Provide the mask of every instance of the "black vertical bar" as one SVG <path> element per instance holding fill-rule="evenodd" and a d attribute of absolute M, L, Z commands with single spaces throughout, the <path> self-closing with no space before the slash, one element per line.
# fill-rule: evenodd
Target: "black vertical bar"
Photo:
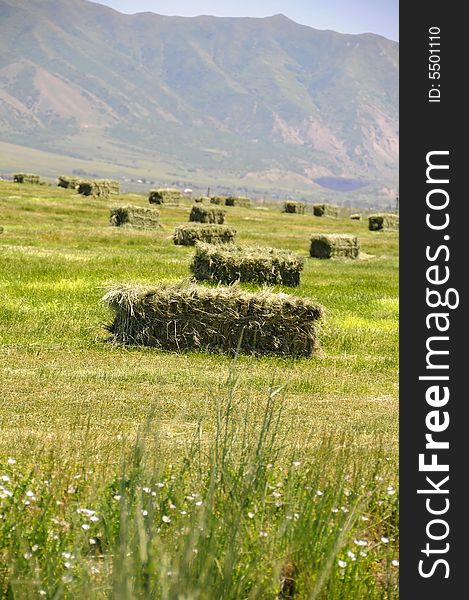
<path fill-rule="evenodd" d="M 400 439 L 401 517 L 400 596 L 402 600 L 418 598 L 451 600 L 468 596 L 465 583 L 467 567 L 469 494 L 466 490 L 469 425 L 467 418 L 468 394 L 464 377 L 469 368 L 465 337 L 469 331 L 466 294 L 469 266 L 467 210 L 468 192 L 465 188 L 468 123 L 469 104 L 465 97 L 468 26 L 463 16 L 464 3 L 429 0 L 423 3 L 400 3 L 400 197 L 401 229 L 400 290 L 401 304 L 400 327 Z M 435 293 L 427 299 L 427 289 L 437 291 L 454 306 L 459 295 L 459 306 L 454 308 L 439 306 L 432 308 L 428 303 L 439 304 Z M 449 152 L 431 155 L 430 162 L 447 165 L 449 169 L 432 169 L 426 176 L 428 152 Z M 450 444 L 448 448 L 432 449 L 428 434 L 432 440 Z M 448 464 L 449 471 L 426 470 L 433 459 L 439 469 Z M 438 331 L 433 313 L 441 313 L 439 324 L 442 329 L 449 323 L 448 331 Z M 431 349 L 448 350 L 449 354 L 429 355 L 428 342 Z M 449 217 L 448 227 L 433 230 L 427 222 L 427 217 L 433 226 L 442 226 Z M 446 283 L 431 283 L 428 278 L 440 281 L 450 274 Z M 444 205 L 449 198 L 448 206 L 439 210 L 428 205 Z M 434 381 L 419 377 L 450 377 Z M 444 405 L 445 386 L 451 395 Z M 432 336 L 449 338 L 428 341 Z M 419 467 L 419 456 L 423 454 L 423 465 Z"/>

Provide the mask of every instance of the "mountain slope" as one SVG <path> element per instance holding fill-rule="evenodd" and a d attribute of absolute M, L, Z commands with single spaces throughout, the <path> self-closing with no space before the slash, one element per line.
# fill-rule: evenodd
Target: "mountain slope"
<path fill-rule="evenodd" d="M 281 15 L 264 19 L 199 17 L 195 18 L 166 17 L 152 14 L 123 15 L 109 8 L 83 0 L 0 0 L 0 137 L 4 141 L 75 156 L 118 162 L 124 154 L 171 163 L 178 173 L 187 165 L 194 173 L 217 174 L 241 178 L 250 174 L 281 187 L 292 175 L 307 189 L 318 176 L 352 177 L 388 184 L 396 180 L 398 143 L 397 124 L 397 92 L 398 45 L 377 35 L 345 35 L 299 25 Z"/>

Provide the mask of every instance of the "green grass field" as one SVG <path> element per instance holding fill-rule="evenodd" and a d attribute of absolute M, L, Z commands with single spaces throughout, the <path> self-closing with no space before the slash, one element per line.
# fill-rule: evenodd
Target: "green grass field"
<path fill-rule="evenodd" d="M 397 598 L 397 527 L 396 500 L 398 424 L 398 234 L 394 232 L 368 232 L 367 222 L 280 213 L 280 208 L 256 209 L 228 208 L 227 223 L 236 227 L 239 243 L 267 245 L 308 256 L 310 233 L 345 232 L 359 235 L 365 257 L 357 261 L 307 259 L 300 288 L 282 290 L 316 300 L 327 312 L 320 329 L 321 352 L 309 359 L 240 356 L 236 361 L 226 356 L 199 352 L 176 354 L 152 349 L 115 347 L 106 343 L 106 325 L 113 316 L 99 303 L 107 285 L 125 282 L 173 282 L 188 277 L 192 248 L 175 246 L 170 238 L 175 226 L 188 221 L 189 206 L 161 208 L 161 228 L 154 232 L 109 227 L 109 207 L 121 203 L 148 205 L 145 197 L 129 195 L 107 201 L 84 198 L 60 188 L 0 182 L 1 267 L 0 340 L 2 383 L 0 460 L 10 495 L 0 489 L 0 591 L 12 598 L 240 598 Z M 97 552 L 91 552 L 80 506 L 99 513 Z M 199 511 L 181 510 L 166 523 L 171 505 L 179 508 L 194 491 L 204 498 Z M 294 596 L 282 591 L 291 566 Z M 280 483 L 282 502 L 277 506 L 271 491 Z M 24 504 L 27 489 L 35 496 L 35 508 Z M 141 490 L 157 490 L 154 496 Z"/>

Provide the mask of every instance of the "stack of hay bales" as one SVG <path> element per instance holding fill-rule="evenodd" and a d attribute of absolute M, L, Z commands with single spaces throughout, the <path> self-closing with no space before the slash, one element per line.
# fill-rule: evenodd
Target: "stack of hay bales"
<path fill-rule="evenodd" d="M 183 196 L 179 190 L 174 188 L 161 188 L 159 189 L 151 190 L 149 194 L 149 203 L 162 205 L 163 204 L 174 205 L 178 205 Z"/>
<path fill-rule="evenodd" d="M 288 213 L 305 214 L 306 204 L 301 202 L 295 201 L 285 201 L 283 205 L 283 209 L 282 212 L 284 213 Z"/>
<path fill-rule="evenodd" d="M 16 183 L 40 184 L 40 177 L 37 175 L 30 173 L 17 173 L 13 174 L 13 181 Z"/>
<path fill-rule="evenodd" d="M 126 206 L 113 207 L 110 211 L 110 223 L 112 226 L 123 227 L 121 226 L 143 229 L 155 229 L 159 227 L 159 211 L 155 209 L 137 206 L 125 205 Z"/>
<path fill-rule="evenodd" d="M 360 248 L 359 240 L 356 236 L 345 234 L 318 234 L 311 237 L 310 256 L 316 258 L 326 259 L 338 257 L 355 259 L 359 256 Z"/>
<path fill-rule="evenodd" d="M 325 216 L 332 217 L 338 217 L 339 211 L 338 207 L 334 205 L 326 204 L 313 204 L 313 212 L 314 216 L 321 217 Z"/>
<path fill-rule="evenodd" d="M 149 346 L 175 351 L 194 349 L 216 351 L 234 354 L 238 349 L 243 353 L 259 355 L 310 356 L 317 347 L 315 323 L 323 314 L 322 307 L 305 298 L 300 298 L 282 293 L 276 294 L 266 290 L 255 293 L 243 291 L 236 286 L 211 288 L 191 284 L 183 286 L 117 286 L 110 289 L 102 301 L 114 310 L 114 319 L 108 330 L 113 334 L 111 340 L 118 343 Z"/>
<path fill-rule="evenodd" d="M 213 244 L 222 243 L 229 243 L 233 242 L 236 235 L 236 230 L 225 225 L 194 223 L 189 223 L 177 227 L 173 235 L 174 244 L 179 245 L 191 246 L 195 245 L 196 241 L 202 241 Z"/>
<path fill-rule="evenodd" d="M 199 204 L 193 206 L 189 217 L 189 221 L 194 222 L 208 223 L 223 224 L 225 219 L 226 210 L 221 209 L 214 206 L 203 206 Z"/>
<path fill-rule="evenodd" d="M 362 215 L 357 213 L 356 214 L 352 214 L 350 215 L 350 219 L 355 220 L 360 220 L 362 219 Z"/>
<path fill-rule="evenodd" d="M 67 189 L 75 189 L 79 186 L 80 178 L 75 176 L 59 176 L 58 179 L 58 186 Z"/>
<path fill-rule="evenodd" d="M 246 282 L 255 282 L 268 285 L 277 285 L 298 286 L 300 282 L 300 273 L 304 265 L 303 259 L 295 254 L 287 251 L 276 250 L 271 248 L 260 248 L 240 247 L 233 245 L 213 245 L 197 241 L 195 254 L 191 266 L 191 270 L 197 280 L 206 280 L 229 284 L 239 281 Z"/>
<path fill-rule="evenodd" d="M 394 230 L 399 230 L 399 215 L 394 214 L 390 213 L 384 213 L 380 214 L 369 215 L 369 231 Z"/>
<path fill-rule="evenodd" d="M 92 196 L 100 198 L 108 198 L 111 192 L 110 181 L 112 180 L 100 179 L 95 180 L 81 180 L 78 182 L 77 189 L 78 193 L 87 196 Z"/>
<path fill-rule="evenodd" d="M 230 196 L 225 199 L 225 205 L 228 206 L 234 206 L 247 208 L 251 207 L 251 201 L 249 198 L 245 197 L 234 197 Z"/>
<path fill-rule="evenodd" d="M 214 196 L 210 197 L 210 202 L 211 204 L 220 205 L 225 205 L 226 197 L 222 196 Z"/>

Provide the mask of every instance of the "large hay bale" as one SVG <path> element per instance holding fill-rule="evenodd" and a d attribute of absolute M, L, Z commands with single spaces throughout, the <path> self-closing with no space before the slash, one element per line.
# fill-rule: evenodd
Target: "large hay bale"
<path fill-rule="evenodd" d="M 243 291 L 237 286 L 209 288 L 193 284 L 156 286 L 121 285 L 109 289 L 102 301 L 114 311 L 114 319 L 108 330 L 112 333 L 111 341 L 118 343 L 149 346 L 179 352 L 192 349 L 215 351 L 234 354 L 238 349 L 243 353 L 261 355 L 265 354 L 285 356 L 310 356 L 317 347 L 315 322 L 323 316 L 323 308 L 309 299 L 265 290 L 255 293 Z"/>
<path fill-rule="evenodd" d="M 176 245 L 180 245 L 191 246 L 195 245 L 196 241 L 202 241 L 214 244 L 221 243 L 229 243 L 233 242 L 236 235 L 236 230 L 228 226 L 215 224 L 189 223 L 177 227 L 173 235 L 173 240 Z"/>
<path fill-rule="evenodd" d="M 159 227 L 159 212 L 157 209 L 128 205 L 115 207 L 110 209 L 110 223 L 112 226 L 123 227 L 121 226 L 143 229 L 155 229 Z"/>
<path fill-rule="evenodd" d="M 37 175 L 30 173 L 17 173 L 13 174 L 13 181 L 16 183 L 40 184 L 40 177 Z"/>
<path fill-rule="evenodd" d="M 295 201 L 285 201 L 283 205 L 283 209 L 282 212 L 285 213 L 294 214 L 292 213 L 301 214 L 305 214 L 306 204 L 301 202 Z"/>
<path fill-rule="evenodd" d="M 93 196 L 99 198 L 108 198 L 111 192 L 110 184 L 110 180 L 102 179 L 97 179 L 95 180 L 81 180 L 78 182 L 77 189 L 78 193 L 85 196 Z"/>
<path fill-rule="evenodd" d="M 380 214 L 369 215 L 369 231 L 394 230 L 399 230 L 399 215 L 394 214 L 390 213 L 384 213 Z"/>
<path fill-rule="evenodd" d="M 338 207 L 334 205 L 326 204 L 313 204 L 313 212 L 314 216 L 321 217 L 325 216 L 337 218 L 338 217 L 339 211 Z"/>
<path fill-rule="evenodd" d="M 191 266 L 191 270 L 197 280 L 208 280 L 228 284 L 238 281 L 247 282 L 255 282 L 268 285 L 278 285 L 297 286 L 300 282 L 300 273 L 304 265 L 303 259 L 292 252 L 266 248 L 240 247 L 233 245 L 213 245 L 197 241 L 195 254 Z"/>
<path fill-rule="evenodd" d="M 59 176 L 58 179 L 58 187 L 61 187 L 67 189 L 75 189 L 77 188 L 80 181 L 80 178 L 75 176 Z"/>
<path fill-rule="evenodd" d="M 225 205 L 228 206 L 235 206 L 240 207 L 247 208 L 251 207 L 251 201 L 249 198 L 245 197 L 234 197 L 230 196 L 225 199 Z"/>
<path fill-rule="evenodd" d="M 225 218 L 226 210 L 218 208 L 214 206 L 204 206 L 199 204 L 193 206 L 189 217 L 189 221 L 193 222 L 210 223 L 223 224 Z"/>
<path fill-rule="evenodd" d="M 360 220 L 362 219 L 362 215 L 358 213 L 354 213 L 356 214 L 351 214 L 350 217 L 351 220 Z"/>
<path fill-rule="evenodd" d="M 353 259 L 358 257 L 360 250 L 360 245 L 357 237 L 349 234 L 317 234 L 312 236 L 310 248 L 310 256 L 315 258 L 326 259 L 338 257 L 349 258 Z"/>
<path fill-rule="evenodd" d="M 178 205 L 183 196 L 179 190 L 174 188 L 162 188 L 158 189 L 152 190 L 149 193 L 149 203 L 162 205 L 163 204 Z"/>

